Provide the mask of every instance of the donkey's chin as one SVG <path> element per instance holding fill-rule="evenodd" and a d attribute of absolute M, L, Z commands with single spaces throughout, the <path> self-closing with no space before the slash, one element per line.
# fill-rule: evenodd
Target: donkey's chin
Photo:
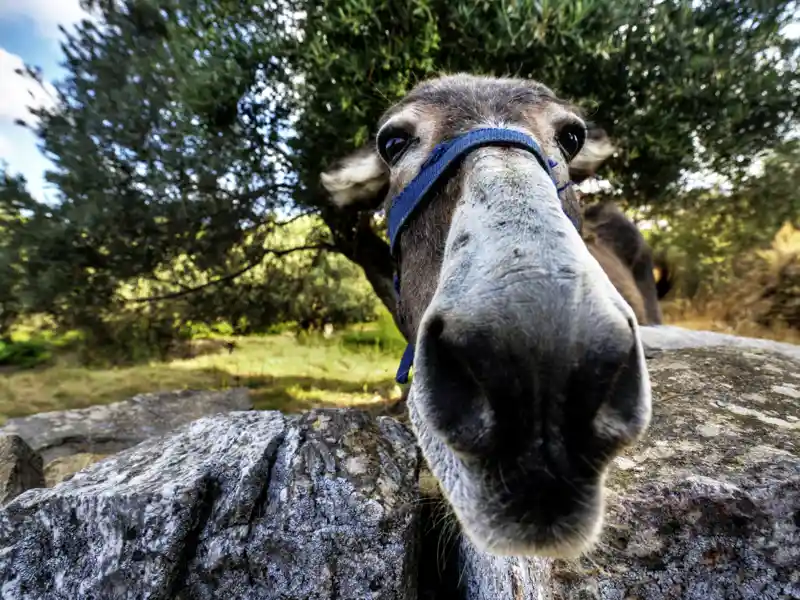
<path fill-rule="evenodd" d="M 560 558 L 575 558 L 591 550 L 597 541 L 603 527 L 605 470 L 597 470 L 591 479 L 583 478 L 579 481 L 560 481 L 551 496 L 540 491 L 552 487 L 553 479 L 549 474 L 538 477 L 520 469 L 492 468 L 486 460 L 474 460 L 451 448 L 429 424 L 420 411 L 419 398 L 413 386 L 408 401 L 409 417 L 424 457 L 439 484 L 439 488 L 458 521 L 464 534 L 478 551 L 499 556 L 528 556 Z M 538 485 L 545 478 L 549 482 Z M 561 508 L 553 512 L 552 507 Z"/>
<path fill-rule="evenodd" d="M 498 506 L 496 510 L 492 510 L 492 504 L 488 502 L 485 509 L 477 511 L 473 509 L 459 509 L 459 503 L 456 498 L 445 492 L 464 533 L 476 549 L 482 552 L 499 556 L 519 556 L 559 558 L 563 559 L 576 558 L 592 550 L 599 538 L 603 525 L 603 509 L 602 494 L 598 494 L 594 503 L 586 505 L 574 514 L 551 521 L 531 522 L 508 515 Z"/>

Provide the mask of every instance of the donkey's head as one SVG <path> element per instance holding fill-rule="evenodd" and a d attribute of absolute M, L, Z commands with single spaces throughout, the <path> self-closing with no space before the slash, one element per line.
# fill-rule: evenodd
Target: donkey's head
<path fill-rule="evenodd" d="M 532 81 L 453 75 L 422 83 L 388 111 L 379 122 L 376 142 L 337 162 L 321 179 L 338 206 L 385 201 L 399 278 L 398 316 L 415 352 L 415 372 L 408 400 L 411 422 L 425 457 L 467 535 L 480 548 L 496 554 L 574 555 L 586 549 L 601 529 L 603 479 L 613 455 L 642 435 L 650 419 L 650 386 L 635 316 L 580 238 L 580 206 L 567 181 L 584 178 L 613 151 L 602 131 L 589 131 L 576 109 L 558 99 L 547 87 Z"/>

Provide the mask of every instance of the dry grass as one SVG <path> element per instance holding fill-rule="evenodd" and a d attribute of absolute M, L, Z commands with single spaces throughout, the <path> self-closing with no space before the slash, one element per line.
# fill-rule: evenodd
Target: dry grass
<path fill-rule="evenodd" d="M 289 334 L 263 337 L 236 338 L 237 347 L 230 355 L 227 351 L 163 363 L 108 369 L 89 369 L 78 365 L 68 356 L 59 357 L 54 365 L 37 369 L 5 373 L 0 379 L 0 419 L 46 411 L 76 408 L 126 399 L 138 393 L 180 389 L 216 389 L 238 386 L 249 387 L 256 408 L 294 411 L 321 406 L 375 406 L 400 396 L 400 389 L 393 381 L 399 355 L 367 349 L 353 351 L 344 345 L 340 336 L 327 340 L 312 337 L 306 344 Z"/>
<path fill-rule="evenodd" d="M 742 320 L 732 323 L 726 321 L 718 316 L 719 314 L 707 309 L 687 306 L 676 309 L 665 308 L 664 320 L 665 324 L 696 330 L 712 331 L 747 337 L 769 339 L 776 341 L 796 344 L 800 344 L 800 331 L 786 327 L 777 327 L 767 328 L 748 320 Z"/>
<path fill-rule="evenodd" d="M 667 302 L 662 305 L 665 321 L 670 324 L 691 329 L 715 331 L 743 336 L 770 339 L 778 341 L 800 344 L 800 331 L 797 327 L 797 301 L 799 291 L 796 267 L 800 261 L 800 229 L 795 228 L 792 223 L 786 222 L 777 232 L 769 248 L 757 249 L 741 257 L 745 266 L 740 277 L 709 297 Z M 792 323 L 794 327 L 787 326 L 787 322 Z"/>

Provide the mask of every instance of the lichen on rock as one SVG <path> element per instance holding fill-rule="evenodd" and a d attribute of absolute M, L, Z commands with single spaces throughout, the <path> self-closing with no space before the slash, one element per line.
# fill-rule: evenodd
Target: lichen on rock
<path fill-rule="evenodd" d="M 666 352 L 649 362 L 653 391 L 653 420 L 645 439 L 618 459 L 608 479 L 606 527 L 599 546 L 579 563 L 558 561 L 555 566 L 555 598 L 666 600 L 726 600 L 800 597 L 800 462 L 797 425 L 800 405 L 774 389 L 780 386 L 798 389 L 790 374 L 800 372 L 800 362 L 768 351 L 728 347 L 688 349 Z"/>

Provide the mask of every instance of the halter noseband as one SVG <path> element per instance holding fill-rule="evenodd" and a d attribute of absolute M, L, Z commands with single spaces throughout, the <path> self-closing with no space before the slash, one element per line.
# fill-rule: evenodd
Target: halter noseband
<path fill-rule="evenodd" d="M 447 180 L 458 162 L 470 152 L 483 146 L 498 146 L 519 148 L 531 152 L 545 170 L 555 186 L 558 194 L 564 191 L 572 182 L 568 182 L 560 188 L 551 169 L 558 164 L 547 158 L 538 143 L 531 137 L 517 130 L 498 128 L 482 128 L 473 130 L 441 143 L 434 148 L 416 176 L 393 200 L 388 212 L 388 231 L 391 255 L 396 259 L 397 243 L 401 231 L 414 213 L 429 197 L 439 183 Z M 408 382 L 408 376 L 414 360 L 414 343 L 409 343 L 404 352 L 396 376 L 396 381 L 403 384 Z M 399 299 L 400 288 L 399 268 L 394 274 L 394 288 Z"/>

